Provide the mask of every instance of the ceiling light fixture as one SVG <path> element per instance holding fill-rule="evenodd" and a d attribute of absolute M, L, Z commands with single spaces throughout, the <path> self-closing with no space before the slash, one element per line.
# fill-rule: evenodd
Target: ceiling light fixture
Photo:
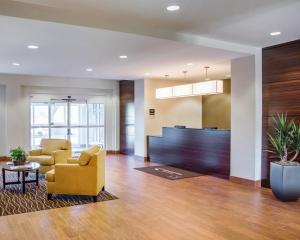
<path fill-rule="evenodd" d="M 177 11 L 181 8 L 180 7 L 179 5 L 170 5 L 169 7 L 168 5 L 166 9 L 169 11 Z"/>
<path fill-rule="evenodd" d="M 87 73 L 88 72 L 92 72 L 94 70 L 91 68 L 86 68 Z"/>
<path fill-rule="evenodd" d="M 193 66 L 195 64 L 191 63 L 187 63 L 187 66 Z"/>
<path fill-rule="evenodd" d="M 129 57 L 125 55 L 122 55 L 118 58 L 123 59 L 127 59 Z"/>
<path fill-rule="evenodd" d="M 11 64 L 14 66 L 20 66 L 20 63 L 14 62 Z"/>
<path fill-rule="evenodd" d="M 271 32 L 270 35 L 272 36 L 276 36 L 281 35 L 281 32 L 279 31 L 275 31 L 277 32 Z"/>
<path fill-rule="evenodd" d="M 38 49 L 40 47 L 36 45 L 28 45 L 27 48 L 30 49 Z"/>

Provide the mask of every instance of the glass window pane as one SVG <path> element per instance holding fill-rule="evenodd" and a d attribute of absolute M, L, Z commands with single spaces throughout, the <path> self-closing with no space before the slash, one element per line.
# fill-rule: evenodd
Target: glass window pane
<path fill-rule="evenodd" d="M 81 151 L 86 149 L 87 147 L 87 128 L 72 128 L 71 131 L 71 137 L 72 147 L 74 151 Z"/>
<path fill-rule="evenodd" d="M 103 126 L 104 124 L 104 104 L 98 103 L 90 103 L 92 104 L 88 104 L 89 118 L 89 125 L 98 126 Z"/>
<path fill-rule="evenodd" d="M 44 138 L 49 138 L 49 129 L 47 128 L 32 128 L 31 131 L 31 146 L 34 148 L 38 148 L 40 145 L 41 139 Z"/>
<path fill-rule="evenodd" d="M 49 125 L 49 107 L 48 103 L 32 103 L 31 106 L 31 125 L 36 126 L 45 126 Z"/>
<path fill-rule="evenodd" d="M 104 147 L 105 140 L 104 135 L 104 127 L 91 127 L 93 128 L 89 128 L 89 146 L 95 145 L 99 145 L 103 147 L 104 149 L 105 145 Z"/>
<path fill-rule="evenodd" d="M 51 125 L 58 126 L 66 126 L 67 124 L 67 103 L 52 103 L 51 106 Z"/>
<path fill-rule="evenodd" d="M 66 139 L 67 139 L 67 128 L 51 128 L 51 138 Z"/>
<path fill-rule="evenodd" d="M 87 124 L 87 104 L 77 103 L 72 103 L 71 106 L 71 115 L 70 117 L 71 125 L 80 126 L 86 126 Z"/>

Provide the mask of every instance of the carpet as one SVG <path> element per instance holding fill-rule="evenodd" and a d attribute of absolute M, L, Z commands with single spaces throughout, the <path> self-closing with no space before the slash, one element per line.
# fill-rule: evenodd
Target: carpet
<path fill-rule="evenodd" d="M 69 195 L 53 195 L 53 200 L 47 200 L 46 183 L 42 174 L 40 174 L 39 179 L 39 186 L 37 187 L 34 183 L 26 184 L 26 193 L 23 195 L 20 184 L 16 185 L 8 185 L 4 191 L 2 181 L 2 171 L 0 171 L 0 216 L 12 215 L 37 211 L 72 206 L 93 203 L 92 198 L 87 196 Z M 106 201 L 117 199 L 118 198 L 106 191 L 103 191 L 98 194 L 97 202 Z M 17 181 L 17 172 L 6 172 L 6 177 L 7 181 Z M 31 173 L 26 179 L 35 179 L 35 174 Z"/>
<path fill-rule="evenodd" d="M 203 176 L 203 174 L 198 173 L 185 170 L 169 166 L 149 166 L 151 167 L 134 168 L 137 170 L 154 175 L 160 177 L 165 178 L 169 180 L 176 180 L 188 178 Z"/>

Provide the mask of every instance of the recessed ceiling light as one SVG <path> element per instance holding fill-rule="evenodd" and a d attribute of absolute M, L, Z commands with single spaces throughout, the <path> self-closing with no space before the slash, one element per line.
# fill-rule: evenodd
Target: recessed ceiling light
<path fill-rule="evenodd" d="M 151 74 L 149 73 L 148 72 L 143 75 L 148 76 Z"/>
<path fill-rule="evenodd" d="M 123 59 L 127 59 L 129 57 L 125 55 L 122 55 L 118 58 Z"/>
<path fill-rule="evenodd" d="M 275 32 L 271 32 L 270 35 L 272 36 L 276 36 L 281 35 L 281 32 L 277 31 Z"/>
<path fill-rule="evenodd" d="M 14 62 L 11 64 L 14 66 L 20 66 L 20 63 Z"/>
<path fill-rule="evenodd" d="M 36 45 L 28 45 L 27 48 L 30 49 L 38 49 L 40 47 Z"/>
<path fill-rule="evenodd" d="M 187 63 L 187 66 L 193 66 L 195 64 L 191 63 Z"/>
<path fill-rule="evenodd" d="M 88 72 L 92 72 L 94 70 L 91 68 L 86 68 L 87 73 Z"/>
<path fill-rule="evenodd" d="M 169 11 L 177 11 L 181 8 L 180 7 L 179 5 L 170 5 L 169 7 L 168 5 L 166 9 Z"/>

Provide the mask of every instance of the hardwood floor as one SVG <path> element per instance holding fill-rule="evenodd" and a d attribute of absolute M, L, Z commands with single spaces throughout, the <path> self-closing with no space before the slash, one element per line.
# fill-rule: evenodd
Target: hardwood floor
<path fill-rule="evenodd" d="M 13 239 L 31 240 L 36 239 L 76 239 L 145 240 L 151 239 L 160 240 L 176 239 L 185 240 L 217 240 L 221 239 L 244 240 L 252 240 L 300 239 L 300 200 L 296 203 L 283 203 L 276 200 L 269 189 L 261 189 L 257 190 L 249 188 L 224 180 L 208 176 L 172 181 L 153 176 L 133 169 L 134 168 L 150 164 L 120 155 L 110 155 L 107 160 L 107 181 L 106 190 L 120 198 L 118 200 L 50 210 L 10 216 L 0 217 L 0 239 L 8 240 Z"/>

